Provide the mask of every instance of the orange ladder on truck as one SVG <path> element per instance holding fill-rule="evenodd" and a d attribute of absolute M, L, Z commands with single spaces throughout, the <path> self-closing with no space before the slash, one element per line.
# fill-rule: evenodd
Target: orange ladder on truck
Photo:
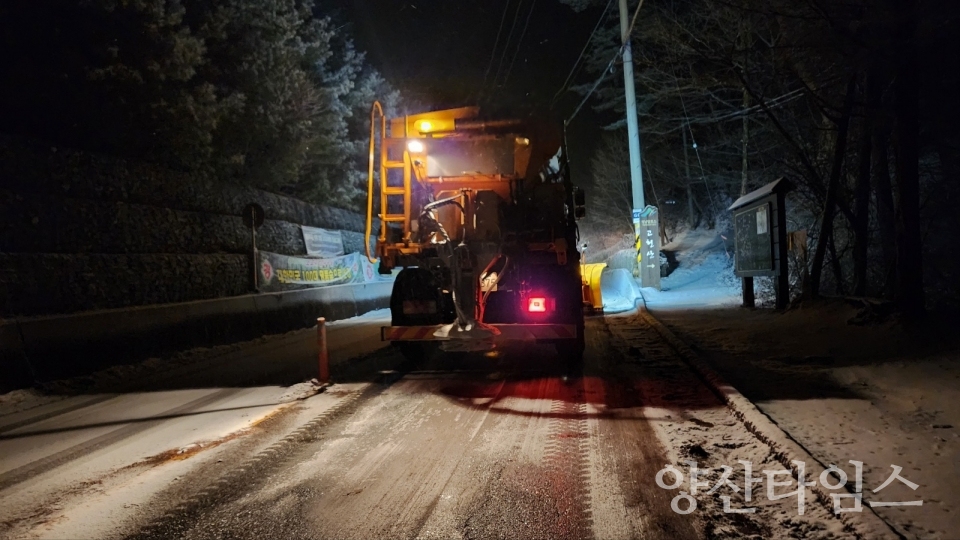
<path fill-rule="evenodd" d="M 368 190 L 365 240 L 366 254 L 371 263 L 377 262 L 369 247 L 373 220 L 374 167 L 379 147 L 379 158 L 380 228 L 376 251 L 378 257 L 389 258 L 396 254 L 415 254 L 420 252 L 420 245 L 411 240 L 412 222 L 417 216 L 411 216 L 412 185 L 414 178 L 414 169 L 408 145 L 411 141 L 419 139 L 443 138 L 456 132 L 458 120 L 475 117 L 479 110 L 476 106 L 404 116 L 388 120 L 380 103 L 375 101 L 371 109 L 371 118 L 368 169 Z M 403 229 L 400 242 L 390 242 L 388 236 L 390 223 L 399 223 Z M 403 210 L 390 212 L 391 204 L 399 199 Z M 415 179 L 429 186 L 434 183 L 425 178 Z M 400 171 L 400 175 L 390 173 Z"/>

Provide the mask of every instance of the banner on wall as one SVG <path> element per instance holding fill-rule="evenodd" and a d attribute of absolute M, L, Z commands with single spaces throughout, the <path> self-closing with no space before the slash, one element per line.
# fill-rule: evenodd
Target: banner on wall
<path fill-rule="evenodd" d="M 295 288 L 367 283 L 389 281 L 394 279 L 393 275 L 380 275 L 373 264 L 362 254 L 354 253 L 342 256 L 322 259 L 288 256 L 262 251 L 258 251 L 259 260 L 260 288 L 264 291 L 275 291 Z"/>
<path fill-rule="evenodd" d="M 325 286 L 364 282 L 364 275 L 361 267 L 359 255 L 355 253 L 338 257 L 316 259 L 288 256 L 259 250 L 259 269 L 261 280 L 261 290 L 273 291 L 302 286 Z"/>
<path fill-rule="evenodd" d="M 306 247 L 307 254 L 311 256 L 325 258 L 334 258 L 344 255 L 344 250 L 341 232 L 340 230 L 328 230 L 320 228 L 301 226 L 303 236 Z"/>

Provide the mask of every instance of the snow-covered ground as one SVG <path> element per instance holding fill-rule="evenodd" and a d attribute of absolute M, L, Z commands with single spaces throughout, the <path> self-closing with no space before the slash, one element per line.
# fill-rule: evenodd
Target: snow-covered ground
<path fill-rule="evenodd" d="M 227 346 L 190 350 L 167 359 L 153 359 L 47 385 L 44 389 L 17 390 L 0 396 L 0 538 L 103 538 L 137 514 L 162 491 L 190 493 L 193 478 L 216 475 L 223 466 L 263 448 L 311 418 L 316 417 L 362 389 L 363 384 L 338 384 L 333 392 L 320 394 L 309 378 L 317 376 L 316 330 L 308 329 Z M 328 324 L 327 335 L 333 366 L 384 347 L 379 338 L 379 326 L 389 323 L 389 310 L 380 310 L 360 317 Z"/>
<path fill-rule="evenodd" d="M 874 511 L 906 538 L 960 539 L 960 506 L 955 494 L 960 482 L 960 351 L 955 322 L 933 321 L 917 326 L 904 325 L 894 316 L 884 316 L 860 301 L 827 300 L 780 313 L 767 309 L 740 309 L 740 288 L 734 277 L 720 237 L 710 231 L 693 231 L 681 236 L 668 249 L 676 249 L 680 266 L 664 280 L 662 290 L 642 289 L 648 308 L 764 413 L 826 467 L 833 463 L 846 470 L 854 482 L 853 460 L 863 462 L 864 512 Z M 874 493 L 895 470 L 902 466 L 901 477 L 918 485 L 915 490 L 899 480 Z M 870 506 L 868 502 L 911 502 L 915 505 L 922 500 L 922 506 Z"/>
<path fill-rule="evenodd" d="M 731 256 L 724 247 L 724 239 L 715 230 L 686 230 L 678 234 L 671 243 L 663 246 L 662 250 L 675 251 L 679 265 L 669 276 L 661 279 L 661 291 L 648 287 L 643 287 L 643 295 L 647 306 L 652 309 L 671 307 L 713 307 L 737 305 L 740 301 L 741 291 L 739 283 L 733 274 Z"/>
<path fill-rule="evenodd" d="M 641 301 L 651 308 L 684 307 L 712 307 L 731 306 L 740 304 L 741 291 L 738 279 L 733 275 L 731 255 L 725 248 L 723 237 L 715 231 L 698 229 L 681 232 L 662 249 L 675 252 L 679 266 L 668 276 L 661 279 L 661 290 L 643 286 L 642 293 L 636 281 L 627 270 L 620 268 L 608 268 L 603 271 L 601 289 L 604 311 L 609 314 L 632 310 Z M 623 253 L 617 252 L 615 256 L 620 257 Z"/>
<path fill-rule="evenodd" d="M 219 359 L 228 362 L 230 357 L 252 347 L 271 348 L 294 342 L 298 343 L 301 349 L 315 348 L 315 327 L 281 334 L 265 336 L 254 340 L 210 347 L 200 347 L 180 352 L 166 358 L 150 358 L 137 363 L 116 365 L 88 375 L 46 383 L 40 388 L 20 389 L 0 395 L 0 426 L 3 418 L 10 414 L 63 400 L 78 394 L 89 395 L 127 392 L 132 389 L 142 389 L 157 385 L 166 386 L 169 379 L 185 380 L 184 373 L 193 374 Z M 355 317 L 327 323 L 329 348 L 336 351 L 330 358 L 333 363 L 363 355 L 383 346 L 376 331 L 381 325 L 389 324 L 390 316 L 389 309 L 380 309 Z M 196 384 L 203 386 L 205 382 L 197 379 Z M 301 355 L 311 353 L 297 351 Z M 376 334 L 376 339 L 368 339 Z"/>

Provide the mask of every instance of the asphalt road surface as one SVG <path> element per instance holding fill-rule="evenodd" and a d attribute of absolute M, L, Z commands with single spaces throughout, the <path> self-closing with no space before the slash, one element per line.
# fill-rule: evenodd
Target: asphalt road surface
<path fill-rule="evenodd" d="M 698 493 L 696 509 L 674 499 L 680 491 L 659 486 L 656 473 L 668 463 L 682 468 L 688 459 L 715 468 L 747 460 L 757 468 L 782 469 L 770 454 L 652 330 L 634 316 L 594 317 L 587 323 L 587 351 L 583 367 L 573 371 L 559 364 L 551 346 L 520 346 L 488 354 L 444 355 L 409 364 L 391 347 L 379 348 L 376 320 L 332 333 L 343 358 L 354 357 L 333 371 L 340 382 L 319 395 L 282 407 L 262 401 L 278 398 L 257 384 L 281 381 L 288 385 L 309 375 L 312 357 L 310 332 L 254 344 L 164 383 L 182 394 L 140 415 L 145 421 L 125 423 L 122 418 L 81 440 L 62 441 L 70 431 L 9 438 L 28 429 L 39 431 L 36 423 L 0 432 L 0 451 L 7 443 L 19 458 L 0 473 L 0 504 L 16 503 L 0 534 L 15 537 L 238 538 L 664 538 L 845 538 L 850 535 L 823 505 L 808 498 L 804 514 L 798 512 L 796 499 L 770 500 L 758 486 L 750 503 L 742 492 L 728 492 L 735 507 L 757 506 L 755 513 L 728 513 L 717 494 Z M 245 432 L 222 428 L 214 444 L 180 453 L 156 452 L 183 444 L 177 437 L 194 419 L 180 416 L 229 398 L 243 402 L 220 410 L 249 407 L 258 413 Z M 75 496 L 57 501 L 65 510 L 38 509 L 62 480 Z M 28 440 L 37 448 L 39 436 L 60 449 L 30 456 Z M 42 470 L 52 466 L 75 476 L 72 480 Z M 77 466 L 76 462 L 99 463 L 100 474 Z M 120 395 L 78 408 L 110 405 Z M 247 377 L 229 375 L 248 362 Z M 148 451 L 129 441 L 151 439 Z M 711 487 L 719 478 L 717 471 L 704 475 Z M 164 445 L 158 435 L 164 428 L 172 444 Z M 179 388 L 202 381 L 203 390 Z"/>

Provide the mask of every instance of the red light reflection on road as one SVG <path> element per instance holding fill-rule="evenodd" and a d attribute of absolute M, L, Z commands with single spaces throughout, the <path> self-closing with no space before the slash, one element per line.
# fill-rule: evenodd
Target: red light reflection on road
<path fill-rule="evenodd" d="M 441 393 L 461 404 L 504 413 L 529 414 L 551 417 L 574 417 L 581 418 L 585 416 L 614 417 L 641 416 L 643 407 L 673 410 L 685 410 L 714 408 L 722 406 L 718 399 L 702 385 L 677 385 L 678 381 L 654 378 L 640 378 L 632 380 L 621 380 L 592 376 L 573 378 L 545 377 L 496 381 L 462 381 L 442 388 Z M 542 411 L 545 401 L 584 405 L 587 411 Z"/>

